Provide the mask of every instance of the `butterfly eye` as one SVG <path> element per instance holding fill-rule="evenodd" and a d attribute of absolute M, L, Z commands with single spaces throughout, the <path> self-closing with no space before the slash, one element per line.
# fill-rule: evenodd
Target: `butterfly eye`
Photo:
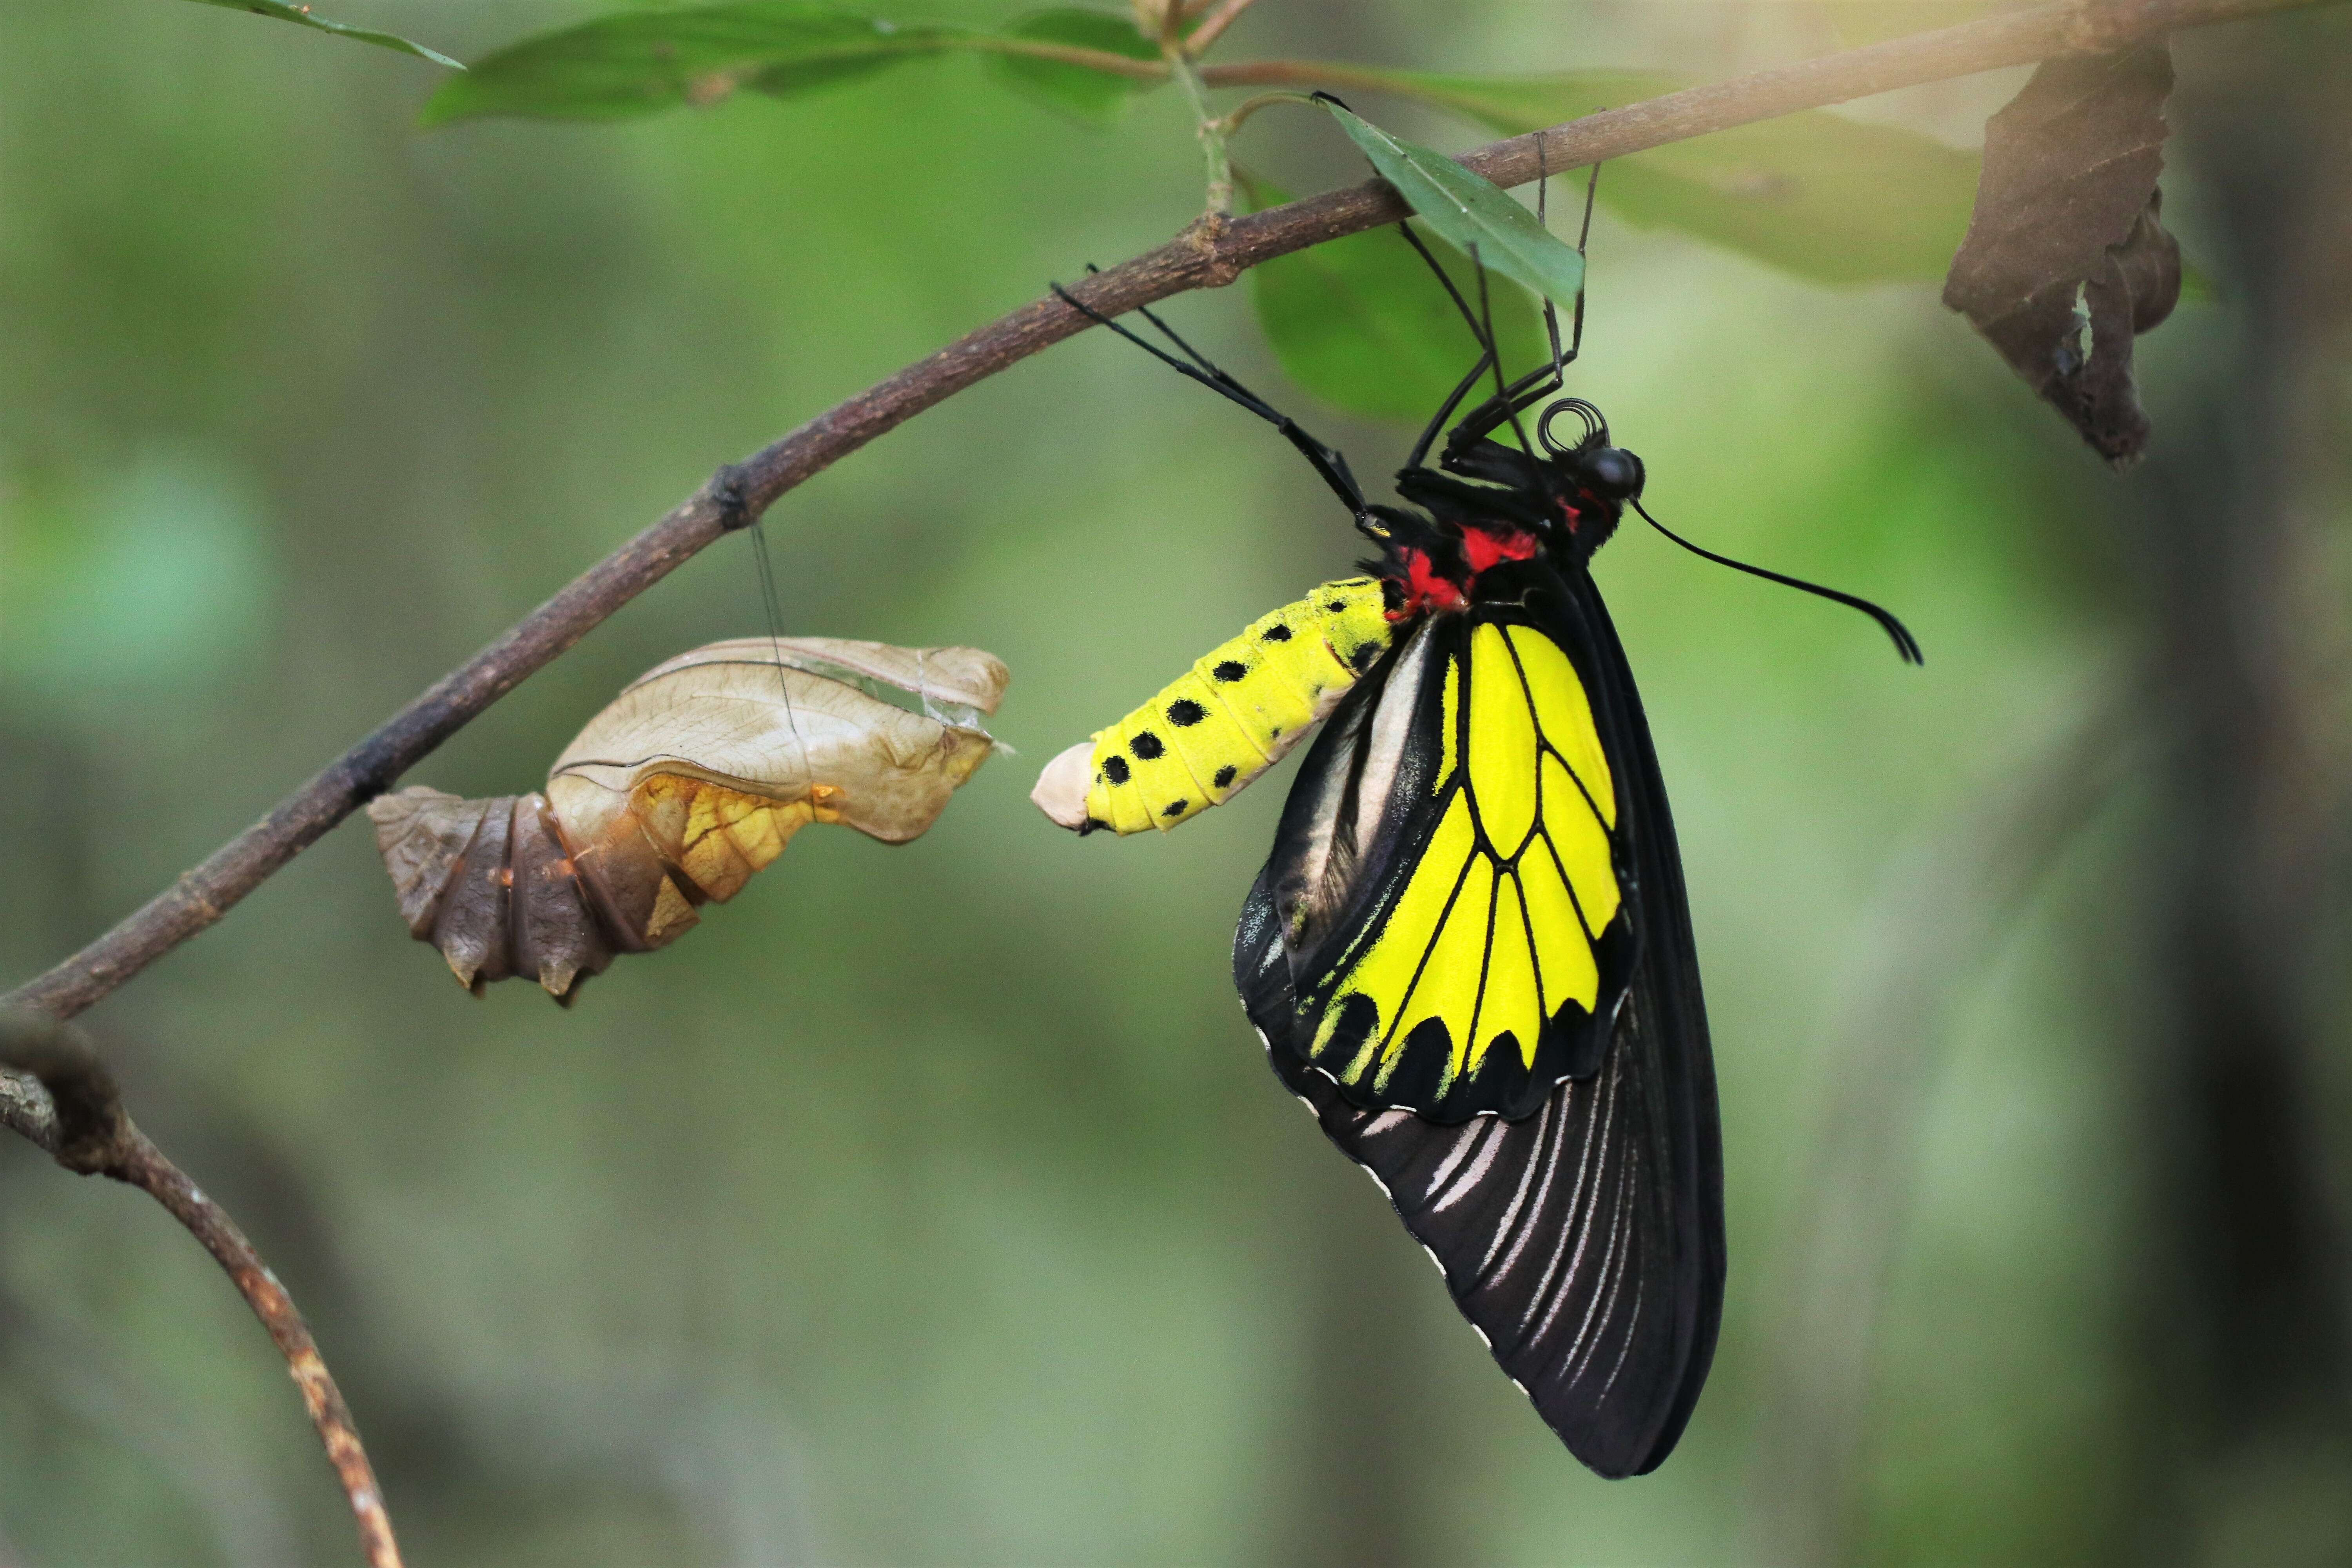
<path fill-rule="evenodd" d="M 1586 457 L 1582 465 L 1582 475 L 1585 484 L 1597 496 L 1612 500 L 1620 500 L 1638 494 L 1643 484 L 1645 470 L 1637 456 L 1622 448 L 1602 447 Z"/>

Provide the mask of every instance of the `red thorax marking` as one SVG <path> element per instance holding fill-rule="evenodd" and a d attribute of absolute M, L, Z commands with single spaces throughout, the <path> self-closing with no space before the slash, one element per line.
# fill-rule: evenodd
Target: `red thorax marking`
<path fill-rule="evenodd" d="M 1391 622 L 1403 622 L 1430 611 L 1459 610 L 1467 605 L 1462 586 L 1434 572 L 1427 553 L 1410 546 L 1402 552 L 1406 570 L 1402 582 L 1402 603 L 1400 608 L 1386 614 Z"/>
<path fill-rule="evenodd" d="M 1503 561 L 1521 561 L 1529 559 L 1536 553 L 1537 542 L 1533 535 L 1515 530 L 1498 535 L 1475 527 L 1465 530 L 1463 536 L 1465 554 L 1473 578 Z"/>
<path fill-rule="evenodd" d="M 1469 593 L 1480 574 L 1502 563 L 1528 560 L 1536 554 L 1539 543 L 1533 534 L 1513 528 L 1495 532 L 1474 525 L 1462 531 L 1463 552 L 1467 570 L 1462 581 L 1437 572 L 1426 552 L 1408 546 L 1400 552 L 1405 570 L 1399 582 L 1402 602 L 1398 609 L 1386 613 L 1391 623 L 1401 623 L 1431 612 L 1457 611 L 1467 607 Z"/>

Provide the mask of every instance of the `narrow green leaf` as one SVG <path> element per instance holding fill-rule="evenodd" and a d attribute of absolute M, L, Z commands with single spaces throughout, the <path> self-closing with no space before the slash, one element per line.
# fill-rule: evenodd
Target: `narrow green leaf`
<path fill-rule="evenodd" d="M 1427 419 L 1477 358 L 1476 342 L 1448 296 L 1415 252 L 1391 229 L 1385 226 L 1274 258 L 1250 269 L 1254 301 L 1262 329 L 1286 374 L 1317 399 L 1350 414 L 1418 423 Z M 1494 327 L 1507 377 L 1541 363 L 1548 350 L 1535 300 L 1516 284 L 1496 279 L 1490 291 Z M 1475 272 L 1462 253 L 1424 230 L 1423 237 L 1475 309 L 1477 297 Z M 1288 201 L 1286 193 L 1236 172 L 1252 211 Z"/>
<path fill-rule="evenodd" d="M 1403 141 L 1366 121 L 1332 100 L 1324 104 L 1385 178 L 1436 233 L 1491 268 L 1565 306 L 1572 304 L 1583 279 L 1583 256 L 1539 225 L 1534 215 L 1507 193 L 1441 153 Z"/>
<path fill-rule="evenodd" d="M 487 116 L 602 121 L 625 119 L 722 98 L 740 86 L 778 97 L 861 76 L 908 58 L 961 47 L 983 35 L 947 26 L 906 26 L 801 0 L 738 0 L 731 4 L 617 13 L 523 39 L 478 60 L 466 76 L 451 79 L 426 102 L 420 119 L 427 126 Z"/>
<path fill-rule="evenodd" d="M 1158 83 L 1067 61 L 1004 52 L 991 57 L 991 73 L 1009 87 L 1064 115 L 1094 128 L 1108 128 L 1123 117 L 1136 94 Z M 1139 60 L 1158 60 L 1159 49 L 1139 34 L 1130 16 L 1078 8 L 1056 8 L 1024 16 L 1004 29 L 1004 37 L 1033 42 L 1068 46 Z"/>
<path fill-rule="evenodd" d="M 1684 141 L 1612 162 L 1600 177 L 1599 200 L 1633 222 L 1675 228 L 1812 280 L 1841 284 L 1941 279 L 1967 229 L 1981 157 L 1910 132 L 1812 110 Z M 1503 133 L 1518 134 L 1688 86 L 1687 81 L 1656 73 L 1595 71 L 1546 77 L 1486 78 L 1348 68 L 1349 80 L 1449 109 Z"/>
<path fill-rule="evenodd" d="M 422 45 L 398 36 L 328 20 L 311 14 L 308 5 L 289 4 L 282 0 L 194 0 L 199 3 L 278 19 L 404 53 L 457 70 L 466 69 L 461 62 Z"/>

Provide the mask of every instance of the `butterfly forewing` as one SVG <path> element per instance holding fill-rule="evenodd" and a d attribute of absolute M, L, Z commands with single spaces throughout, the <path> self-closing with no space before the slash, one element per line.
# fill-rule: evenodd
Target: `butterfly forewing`
<path fill-rule="evenodd" d="M 1297 1004 L 1286 1035 L 1357 1104 L 1455 1121 L 1478 1114 L 1530 1115 L 1559 1079 L 1595 1072 L 1610 1017 L 1631 975 L 1636 939 L 1626 895 L 1619 803 L 1587 677 L 1591 654 L 1574 622 L 1511 603 L 1431 619 L 1345 704 L 1303 770 L 1271 864 Z"/>

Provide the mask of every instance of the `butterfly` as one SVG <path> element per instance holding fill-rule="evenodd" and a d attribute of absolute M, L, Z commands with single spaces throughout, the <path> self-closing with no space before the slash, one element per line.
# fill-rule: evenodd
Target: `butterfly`
<path fill-rule="evenodd" d="M 1340 1150 L 1374 1177 L 1498 1363 L 1577 1458 L 1605 1478 L 1646 1473 L 1667 1458 L 1690 1418 L 1715 1351 L 1726 1279 L 1721 1141 L 1706 1007 L 1671 811 L 1636 686 L 1589 565 L 1630 507 L 1642 516 L 1645 470 L 1590 402 L 1559 395 L 1582 331 L 1565 350 L 1549 305 L 1550 361 L 1507 383 L 1498 363 L 1481 272 L 1476 312 L 1410 227 L 1400 227 L 1443 282 L 1479 345 L 1478 359 L 1423 431 L 1395 484 L 1403 507 L 1369 503 L 1345 461 L 1144 312 L 1176 354 L 1062 297 L 1132 342 L 1271 423 L 1307 458 L 1380 552 L 1359 576 L 1328 583 L 1254 623 L 1131 713 L 1048 763 L 1034 797 L 1053 819 L 1081 832 L 1167 830 L 1232 795 L 1320 724 L 1236 927 L 1234 979 L 1276 1072 Z M 1894 616 L 1862 599 L 1718 557 L 1668 533 L 1699 554 L 1869 612 L 1913 662 L 1918 647 Z M 1455 411 L 1489 377 L 1494 392 L 1447 429 Z"/>

